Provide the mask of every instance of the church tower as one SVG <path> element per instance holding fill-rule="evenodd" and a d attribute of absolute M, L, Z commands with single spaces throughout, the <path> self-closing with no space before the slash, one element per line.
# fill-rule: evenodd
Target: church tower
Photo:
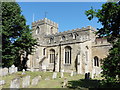
<path fill-rule="evenodd" d="M 44 18 L 44 19 L 36 21 L 32 23 L 33 35 L 34 36 L 35 36 L 38 35 L 36 36 L 43 35 L 41 36 L 45 35 L 49 35 L 54 34 L 58 32 L 58 24 L 46 18 Z"/>

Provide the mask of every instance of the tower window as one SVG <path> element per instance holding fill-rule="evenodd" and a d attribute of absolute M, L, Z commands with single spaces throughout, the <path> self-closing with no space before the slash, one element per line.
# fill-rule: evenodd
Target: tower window
<path fill-rule="evenodd" d="M 51 34 L 53 34 L 53 27 L 51 27 Z"/>
<path fill-rule="evenodd" d="M 36 29 L 36 34 L 39 34 L 40 32 L 40 27 L 38 25 Z"/>

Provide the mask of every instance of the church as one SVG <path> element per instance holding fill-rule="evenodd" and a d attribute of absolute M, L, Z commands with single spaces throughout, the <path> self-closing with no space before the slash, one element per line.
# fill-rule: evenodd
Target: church
<path fill-rule="evenodd" d="M 106 38 L 99 38 L 96 34 L 95 36 L 96 29 L 90 26 L 84 27 L 80 29 L 80 28 L 75 29 L 62 32 L 58 32 L 58 24 L 46 18 L 44 18 L 44 19 L 36 21 L 32 23 L 32 30 L 33 30 L 32 34 L 34 38 L 36 38 L 39 44 L 39 46 L 37 46 L 36 51 L 33 53 L 34 54 L 29 56 L 29 61 L 28 59 L 27 65 L 29 69 L 33 69 L 36 71 L 44 71 L 59 72 L 63 71 L 64 72 L 70 72 L 72 71 L 77 73 L 78 74 L 82 74 L 89 73 L 98 75 L 101 71 L 101 65 L 102 59 L 106 57 L 109 53 L 108 52 L 111 47 L 110 43 L 108 43 Z"/>

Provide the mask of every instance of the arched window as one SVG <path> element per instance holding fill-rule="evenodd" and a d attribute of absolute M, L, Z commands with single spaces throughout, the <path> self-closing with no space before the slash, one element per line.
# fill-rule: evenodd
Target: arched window
<path fill-rule="evenodd" d="M 55 51 L 56 50 L 52 49 L 50 51 L 50 63 L 54 63 L 55 61 Z"/>
<path fill-rule="evenodd" d="M 51 29 L 50 32 L 51 30 L 51 34 L 53 34 L 53 27 L 49 28 Z"/>
<path fill-rule="evenodd" d="M 72 47 L 69 46 L 65 47 L 65 64 L 71 64 L 71 48 Z"/>
<path fill-rule="evenodd" d="M 39 34 L 40 30 L 40 27 L 38 25 L 36 28 L 36 34 Z"/>
<path fill-rule="evenodd" d="M 99 59 L 96 55 L 94 58 L 94 66 L 98 66 L 99 68 Z"/>

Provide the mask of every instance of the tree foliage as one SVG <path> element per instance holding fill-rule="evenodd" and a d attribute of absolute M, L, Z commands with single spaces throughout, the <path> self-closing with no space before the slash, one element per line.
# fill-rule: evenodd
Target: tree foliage
<path fill-rule="evenodd" d="M 110 3 L 106 3 L 102 5 L 102 9 L 95 10 L 92 8 L 84 13 L 88 16 L 89 21 L 90 20 L 91 20 L 95 17 L 99 18 L 98 19 L 98 23 L 101 23 L 102 24 L 102 28 L 98 29 L 99 31 L 98 30 L 97 34 L 102 37 L 105 36 L 109 37 L 108 38 L 108 41 L 112 43 L 116 38 L 120 38 L 120 34 L 119 36 L 120 32 L 120 3 L 114 3 L 108 2 Z"/>
<path fill-rule="evenodd" d="M 25 61 L 27 61 L 28 57 L 28 55 L 32 53 L 35 47 L 36 44 L 37 46 L 37 42 L 36 40 L 32 38 L 32 35 L 31 30 L 30 30 L 28 25 L 26 25 L 26 21 L 23 15 L 21 15 L 21 10 L 19 6 L 16 2 L 3 2 L 2 5 L 2 59 L 3 67 L 9 67 L 13 64 L 17 65 L 16 66 L 20 65 L 18 66 L 25 67 L 23 66 L 22 65 L 22 64 L 20 60 L 20 55 L 22 54 L 21 50 L 26 52 L 27 53 Z"/>
<path fill-rule="evenodd" d="M 87 16 L 89 20 L 91 20 L 95 17 L 99 18 L 98 19 L 98 23 L 101 23 L 102 24 L 102 28 L 99 28 L 97 33 L 96 34 L 100 36 L 101 37 L 102 37 L 106 36 L 108 40 L 112 45 L 113 46 L 109 51 L 109 55 L 105 58 L 103 59 L 103 63 L 102 67 L 103 71 L 102 73 L 106 80 L 106 84 L 110 87 L 114 87 L 117 86 L 112 84 L 119 83 L 120 83 L 120 2 L 116 3 L 110 2 L 107 3 L 106 3 L 102 5 L 102 9 L 95 10 L 92 8 L 84 13 L 87 15 Z M 116 77 L 117 75 L 117 79 Z"/>

